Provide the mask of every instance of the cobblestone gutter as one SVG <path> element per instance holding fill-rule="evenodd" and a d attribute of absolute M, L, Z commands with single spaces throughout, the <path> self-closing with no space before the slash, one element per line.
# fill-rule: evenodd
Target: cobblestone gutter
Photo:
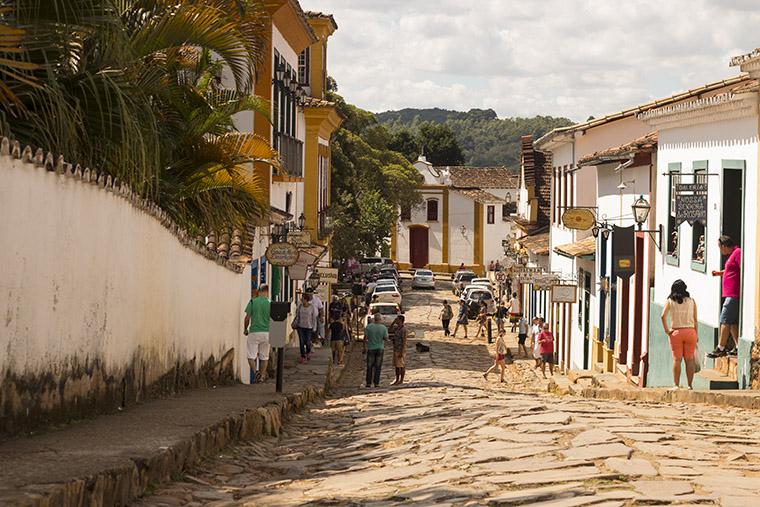
<path fill-rule="evenodd" d="M 196 433 L 190 438 L 174 443 L 147 459 L 133 459 L 130 465 L 122 468 L 105 470 L 93 476 L 75 479 L 62 484 L 31 485 L 18 492 L 17 498 L 0 498 L 0 504 L 40 507 L 76 507 L 84 505 L 126 505 L 129 501 L 146 493 L 154 486 L 175 477 L 228 446 L 240 441 L 253 441 L 272 436 L 279 436 L 282 426 L 293 415 L 311 403 L 326 396 L 339 380 L 342 374 L 349 366 L 350 354 L 346 354 L 347 365 L 341 369 L 334 369 L 328 364 L 324 386 L 311 385 L 298 392 L 283 396 L 280 400 L 261 407 L 250 408 L 237 415 L 226 417 Z"/>

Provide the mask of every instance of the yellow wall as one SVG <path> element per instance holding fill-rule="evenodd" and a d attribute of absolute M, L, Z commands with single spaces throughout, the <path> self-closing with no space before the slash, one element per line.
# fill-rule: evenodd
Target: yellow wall
<path fill-rule="evenodd" d="M 442 264 L 448 264 L 449 262 L 449 190 L 444 188 L 443 197 L 443 218 L 442 243 L 443 241 L 442 250 Z"/>
<path fill-rule="evenodd" d="M 481 266 L 483 265 L 483 232 L 484 234 L 483 205 L 475 201 L 474 206 L 474 225 L 475 229 L 474 234 L 473 247 L 474 251 L 473 256 L 475 264 Z"/>

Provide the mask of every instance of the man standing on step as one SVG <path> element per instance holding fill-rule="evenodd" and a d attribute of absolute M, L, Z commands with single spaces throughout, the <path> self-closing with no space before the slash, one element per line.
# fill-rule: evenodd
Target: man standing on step
<path fill-rule="evenodd" d="M 381 324 L 381 315 L 378 313 L 373 316 L 371 322 L 365 327 L 365 336 L 366 358 L 367 363 L 365 387 L 379 387 L 384 351 L 384 343 L 388 336 L 388 330 L 385 326 Z"/>
<path fill-rule="evenodd" d="M 720 331 L 719 346 L 707 357 L 716 358 L 731 355 L 735 356 L 737 352 L 739 333 L 740 303 L 741 269 L 741 249 L 730 236 L 722 235 L 718 239 L 721 256 L 729 256 L 722 271 L 713 271 L 712 276 L 722 276 L 722 295 L 724 300 L 720 316 Z M 733 339 L 732 349 L 727 349 L 729 334 Z"/>
<path fill-rule="evenodd" d="M 244 333 L 247 337 L 247 355 L 250 368 L 255 372 L 254 382 L 266 382 L 267 376 L 267 371 L 270 349 L 269 337 L 270 325 L 270 301 L 268 297 L 268 286 L 264 284 L 258 288 L 257 296 L 250 300 L 245 310 Z M 257 358 L 259 363 L 259 367 L 257 371 Z"/>

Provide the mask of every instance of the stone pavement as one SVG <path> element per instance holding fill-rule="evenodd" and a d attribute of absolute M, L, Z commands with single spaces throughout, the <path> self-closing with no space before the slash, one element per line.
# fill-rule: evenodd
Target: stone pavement
<path fill-rule="evenodd" d="M 535 391 L 512 380 L 520 375 L 520 365 L 510 367 L 510 382 L 501 385 L 495 376 L 485 382 L 480 373 L 491 364 L 485 339 L 445 339 L 437 326 L 438 307 L 446 291 L 406 294 L 407 317 L 418 338 L 409 342 L 407 384 L 401 387 L 361 388 L 363 373 L 360 368 L 348 368 L 333 396 L 291 419 L 278 437 L 232 447 L 136 503 L 140 506 L 179 505 L 394 505 L 404 502 L 426 505 L 543 505 L 550 506 L 699 505 L 756 506 L 760 495 L 760 412 L 700 405 L 638 403 L 590 400 Z M 386 351 L 383 384 L 388 387 L 392 370 L 390 351 Z M 422 339 L 431 346 L 430 352 L 418 353 L 413 345 Z M 361 358 L 359 350 L 354 350 L 354 360 Z"/>
<path fill-rule="evenodd" d="M 174 397 L 149 401 L 121 413 L 101 416 L 32 436 L 16 438 L 0 443 L 0 505 L 105 505 L 120 504 L 152 487 L 153 483 L 165 481 L 240 438 L 259 438 L 268 434 L 277 434 L 284 418 L 324 393 L 327 372 L 331 371 L 333 380 L 339 372 L 331 369 L 329 348 L 316 349 L 311 361 L 304 365 L 297 364 L 298 352 L 298 348 L 286 350 L 284 385 L 285 394 L 276 394 L 273 378 L 267 384 L 230 386 L 188 391 Z"/>

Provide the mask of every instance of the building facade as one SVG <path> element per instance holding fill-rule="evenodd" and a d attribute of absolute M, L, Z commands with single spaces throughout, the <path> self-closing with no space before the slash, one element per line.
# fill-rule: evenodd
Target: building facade
<path fill-rule="evenodd" d="M 503 242 L 512 232 L 511 218 L 517 211 L 518 189 L 518 178 L 503 167 L 435 167 L 422 156 L 414 166 L 425 180 L 420 189 L 423 197 L 423 205 L 412 209 L 402 209 L 391 238 L 391 256 L 401 269 L 409 269 L 426 267 L 437 272 L 454 272 L 461 264 L 483 275 L 489 264 L 503 258 Z"/>

